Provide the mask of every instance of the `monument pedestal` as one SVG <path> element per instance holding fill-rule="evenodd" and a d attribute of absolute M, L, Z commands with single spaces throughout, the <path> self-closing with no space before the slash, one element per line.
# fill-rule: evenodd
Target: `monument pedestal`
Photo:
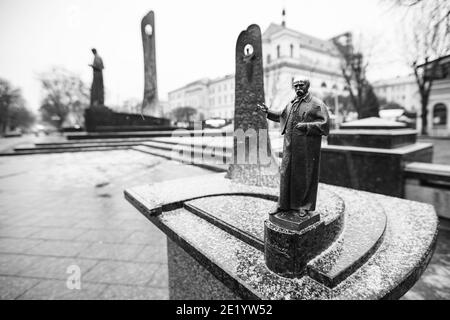
<path fill-rule="evenodd" d="M 432 144 L 416 142 L 417 131 L 404 128 L 404 124 L 395 122 L 387 121 L 377 118 L 369 118 L 343 124 L 340 130 L 333 130 L 328 137 L 328 145 L 322 147 L 320 169 L 320 182 L 398 197 L 404 197 L 404 167 L 406 162 L 432 162 L 433 148 Z"/>
<path fill-rule="evenodd" d="M 291 278 L 298 277 L 306 273 L 306 268 L 307 264 L 310 260 L 318 255 L 335 241 L 340 232 L 343 225 L 342 220 L 344 217 L 344 205 L 342 200 L 337 195 L 333 194 L 335 200 L 328 202 L 332 207 L 325 208 L 321 206 L 320 211 L 315 211 L 304 217 L 300 217 L 291 212 L 282 212 L 275 215 L 271 215 L 264 223 L 264 248 L 266 265 L 272 271 L 282 276 Z"/>
<path fill-rule="evenodd" d="M 295 250 L 287 238 L 286 245 L 297 255 L 291 267 L 293 274 L 283 273 L 283 268 L 289 270 L 281 261 L 275 265 L 275 259 L 270 260 L 271 248 L 265 244 L 265 233 L 271 233 L 277 229 L 268 219 L 268 211 L 275 205 L 279 189 L 244 185 L 225 178 L 224 174 L 220 173 L 136 187 L 125 190 L 125 198 L 168 236 L 170 299 L 378 299 L 399 298 L 411 288 L 425 269 L 433 253 L 437 232 L 437 216 L 431 205 L 339 187 L 320 184 L 316 211 L 320 214 L 320 221 L 308 227 L 316 226 L 316 232 L 308 233 L 307 228 L 295 235 L 304 249 Z M 292 235 L 286 233 L 281 236 L 269 235 L 270 243 Z"/>

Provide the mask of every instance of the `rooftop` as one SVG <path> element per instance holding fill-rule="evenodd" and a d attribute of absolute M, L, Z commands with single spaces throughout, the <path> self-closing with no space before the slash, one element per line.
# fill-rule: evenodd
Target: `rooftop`
<path fill-rule="evenodd" d="M 303 45 L 311 47 L 319 51 L 323 51 L 323 52 L 335 54 L 339 54 L 334 44 L 329 40 L 324 40 L 289 28 L 275 23 L 271 23 L 262 36 L 263 41 L 268 41 L 275 36 L 282 33 L 282 32 L 286 32 L 299 39 Z"/>

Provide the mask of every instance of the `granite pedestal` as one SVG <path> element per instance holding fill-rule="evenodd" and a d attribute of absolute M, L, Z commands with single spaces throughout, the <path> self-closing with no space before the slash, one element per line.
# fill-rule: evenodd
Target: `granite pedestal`
<path fill-rule="evenodd" d="M 425 269 L 433 253 L 436 240 L 438 220 L 433 207 L 429 205 L 320 183 L 316 211 L 320 216 L 320 224 L 332 231 L 324 232 L 312 242 L 322 246 L 307 258 L 307 263 L 300 268 L 303 272 L 292 275 L 281 275 L 267 266 L 265 254 L 265 227 L 274 228 L 268 218 L 268 213 L 275 203 L 278 192 L 277 188 L 244 185 L 226 178 L 220 173 L 130 188 L 125 191 L 125 198 L 168 236 L 169 283 L 171 299 L 395 299 L 400 297 L 412 287 Z"/>
<path fill-rule="evenodd" d="M 344 129 L 332 131 L 328 138 L 328 144 L 322 147 L 320 174 L 320 182 L 398 197 L 404 197 L 404 165 L 409 162 L 431 162 L 433 154 L 433 145 L 429 143 L 420 143 L 416 141 L 417 134 L 415 130 L 407 129 L 400 123 L 374 118 L 369 118 L 341 125 Z"/>

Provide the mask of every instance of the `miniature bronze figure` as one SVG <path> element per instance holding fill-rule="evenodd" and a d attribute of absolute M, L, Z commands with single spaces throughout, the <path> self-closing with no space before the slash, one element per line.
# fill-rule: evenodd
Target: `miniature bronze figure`
<path fill-rule="evenodd" d="M 90 106 L 104 106 L 104 93 L 103 76 L 102 71 L 104 68 L 102 59 L 97 52 L 97 51 L 94 47 L 91 52 L 94 54 L 94 58 L 93 63 L 89 65 L 93 70 L 93 80 L 91 88 L 91 97 Z"/>
<path fill-rule="evenodd" d="M 271 111 L 263 104 L 258 104 L 259 108 L 267 114 L 267 118 L 281 124 L 281 133 L 284 137 L 283 153 L 280 171 L 280 191 L 278 207 L 269 214 L 273 215 L 283 212 L 288 212 L 300 217 L 306 217 L 311 212 L 315 210 L 319 177 L 320 156 L 322 136 L 329 135 L 329 116 L 326 105 L 319 99 L 309 94 L 310 81 L 304 78 L 294 79 L 293 86 L 297 96 L 280 112 Z"/>

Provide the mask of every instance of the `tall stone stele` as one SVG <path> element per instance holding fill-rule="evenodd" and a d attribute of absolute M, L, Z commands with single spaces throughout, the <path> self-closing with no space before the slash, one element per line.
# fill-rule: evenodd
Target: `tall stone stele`
<path fill-rule="evenodd" d="M 261 31 L 258 25 L 252 24 L 245 30 L 241 32 L 237 40 L 235 55 L 235 92 L 234 137 L 232 162 L 228 170 L 227 177 L 244 184 L 276 187 L 279 182 L 278 166 L 277 161 L 272 153 L 266 116 L 256 105 L 265 102 Z"/>
<path fill-rule="evenodd" d="M 147 15 L 144 16 L 141 22 L 141 30 L 143 47 L 144 61 L 144 95 L 142 105 L 142 110 L 146 110 L 146 113 L 153 116 L 158 116 L 159 110 L 157 81 L 155 35 L 155 21 L 154 12 L 150 11 Z"/>

